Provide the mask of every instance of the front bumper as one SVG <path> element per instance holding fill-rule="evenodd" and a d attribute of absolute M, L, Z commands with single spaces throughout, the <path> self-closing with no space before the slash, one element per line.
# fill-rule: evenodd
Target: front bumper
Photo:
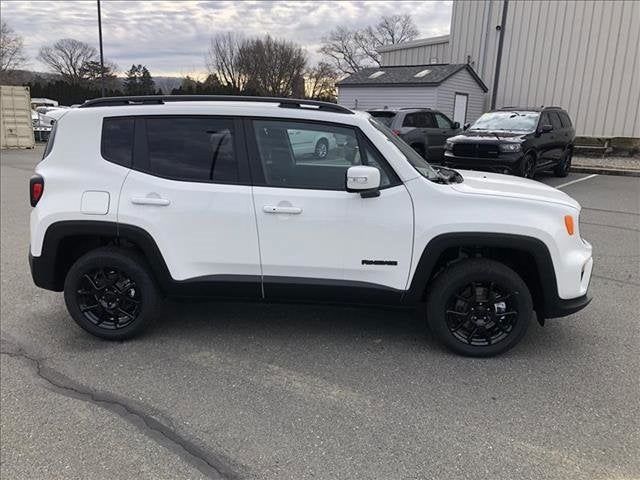
<path fill-rule="evenodd" d="M 545 318 L 556 318 L 568 316 L 583 309 L 591 302 L 592 298 L 590 295 L 586 294 L 583 296 L 571 299 L 563 299 L 557 298 L 547 304 L 545 310 Z"/>
<path fill-rule="evenodd" d="M 515 173 L 523 156 L 523 152 L 511 153 L 500 153 L 498 157 L 492 157 L 488 158 L 484 157 L 455 156 L 452 151 L 445 151 L 444 155 L 443 166 L 471 170 L 478 170 L 510 174 Z"/>

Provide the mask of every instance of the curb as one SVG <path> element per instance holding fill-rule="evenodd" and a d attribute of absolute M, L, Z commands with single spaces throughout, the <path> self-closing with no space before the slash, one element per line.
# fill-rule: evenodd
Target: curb
<path fill-rule="evenodd" d="M 610 175 L 623 176 L 636 177 L 640 177 L 640 170 L 621 169 L 605 167 L 597 167 L 579 166 L 573 165 L 570 167 L 570 171 L 576 173 L 586 173 L 593 174 Z"/>

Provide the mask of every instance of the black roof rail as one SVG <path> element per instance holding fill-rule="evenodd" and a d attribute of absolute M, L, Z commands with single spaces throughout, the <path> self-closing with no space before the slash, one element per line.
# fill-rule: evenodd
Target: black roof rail
<path fill-rule="evenodd" d="M 170 102 L 195 102 L 218 101 L 272 103 L 277 103 L 282 108 L 307 108 L 336 113 L 354 114 L 354 112 L 345 107 L 333 103 L 311 100 L 287 98 L 247 96 L 215 95 L 148 95 L 146 96 L 133 96 L 103 97 L 85 101 L 85 102 L 77 108 L 85 108 L 111 106 L 142 105 L 164 104 Z"/>
<path fill-rule="evenodd" d="M 433 110 L 432 107 L 403 107 L 398 110 Z"/>

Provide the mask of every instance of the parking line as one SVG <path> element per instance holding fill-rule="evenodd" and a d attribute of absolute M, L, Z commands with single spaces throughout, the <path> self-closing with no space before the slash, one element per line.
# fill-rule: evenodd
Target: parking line
<path fill-rule="evenodd" d="M 556 188 L 561 188 L 580 182 L 590 179 L 594 177 L 598 176 L 598 174 L 591 174 L 591 175 L 581 178 L 562 184 L 555 187 Z"/>

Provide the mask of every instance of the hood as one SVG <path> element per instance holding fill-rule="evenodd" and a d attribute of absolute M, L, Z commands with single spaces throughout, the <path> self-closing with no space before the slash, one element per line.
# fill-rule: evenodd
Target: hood
<path fill-rule="evenodd" d="M 466 143 L 502 140 L 509 141 L 521 141 L 523 136 L 527 134 L 520 132 L 515 132 L 497 131 L 493 132 L 489 131 L 474 131 L 468 130 L 460 133 L 460 134 L 450 138 L 448 140 L 455 142 L 464 142 Z"/>
<path fill-rule="evenodd" d="M 536 181 L 507 175 L 463 170 L 458 171 L 463 176 L 464 182 L 451 185 L 453 189 L 465 194 L 486 195 L 524 199 L 560 204 L 579 210 L 581 209 L 579 203 L 565 193 L 555 188 Z"/>

